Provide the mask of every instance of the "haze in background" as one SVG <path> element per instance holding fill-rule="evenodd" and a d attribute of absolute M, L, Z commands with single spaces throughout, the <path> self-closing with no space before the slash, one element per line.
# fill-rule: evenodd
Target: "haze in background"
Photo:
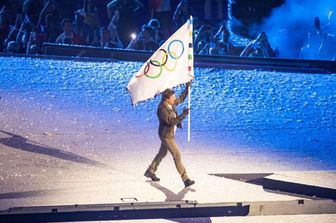
<path fill-rule="evenodd" d="M 316 29 L 314 27 L 314 18 L 318 16 L 321 22 L 321 27 L 325 26 L 328 22 L 328 15 L 330 11 L 336 11 L 336 0 L 325 0 L 321 1 L 317 0 L 286 0 L 283 5 L 273 10 L 270 17 L 266 18 L 260 26 L 254 26 L 250 31 L 251 34 L 255 36 L 262 31 L 266 32 L 269 38 L 269 40 L 273 49 L 279 46 L 280 57 L 291 58 L 298 58 L 300 51 L 306 40 L 308 33 L 316 33 Z"/>

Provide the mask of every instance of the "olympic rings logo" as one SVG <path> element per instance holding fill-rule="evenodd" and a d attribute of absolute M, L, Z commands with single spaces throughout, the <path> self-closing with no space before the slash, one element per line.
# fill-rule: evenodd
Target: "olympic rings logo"
<path fill-rule="evenodd" d="M 146 65 L 143 70 L 143 73 L 135 77 L 139 78 L 143 76 L 154 79 L 160 77 L 164 68 L 166 71 L 172 72 L 175 70 L 177 65 L 178 59 L 180 59 L 184 53 L 185 49 L 184 44 L 181 40 L 172 40 L 168 45 L 167 50 L 163 49 L 159 49 L 146 64 Z"/>

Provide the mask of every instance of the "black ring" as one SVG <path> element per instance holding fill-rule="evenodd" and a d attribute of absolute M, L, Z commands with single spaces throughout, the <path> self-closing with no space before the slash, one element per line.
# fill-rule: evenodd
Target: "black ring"
<path fill-rule="evenodd" d="M 167 51 L 163 49 L 158 50 L 161 51 L 162 51 L 166 54 L 165 55 L 166 58 L 164 63 L 160 65 L 158 65 L 153 62 L 151 61 L 153 60 L 150 60 L 150 64 L 157 67 L 163 66 L 167 63 L 168 57 Z"/>

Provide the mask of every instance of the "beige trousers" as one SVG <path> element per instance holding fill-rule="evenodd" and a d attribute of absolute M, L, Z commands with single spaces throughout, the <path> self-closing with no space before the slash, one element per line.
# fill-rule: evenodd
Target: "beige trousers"
<path fill-rule="evenodd" d="M 159 151 L 150 165 L 148 169 L 151 173 L 155 173 L 159 165 L 162 160 L 166 155 L 168 150 L 172 155 L 175 163 L 175 165 L 177 170 L 181 177 L 183 181 L 189 179 L 186 172 L 184 165 L 183 165 L 180 152 L 174 138 L 161 138 L 160 136 L 161 142 L 161 146 Z"/>

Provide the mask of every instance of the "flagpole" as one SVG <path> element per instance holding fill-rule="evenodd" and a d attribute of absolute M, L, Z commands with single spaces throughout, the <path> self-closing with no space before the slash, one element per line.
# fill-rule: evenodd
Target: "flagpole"
<path fill-rule="evenodd" d="M 188 142 L 190 142 L 190 110 L 191 96 L 191 87 L 189 84 L 188 89 L 188 106 L 189 110 L 188 123 Z"/>
<path fill-rule="evenodd" d="M 188 142 L 190 142 L 190 137 L 191 133 L 190 133 L 191 117 L 190 109 L 191 99 L 191 87 L 189 84 L 188 89 L 188 107 L 189 111 L 188 120 Z M 192 35 L 189 35 L 189 40 L 192 45 L 193 41 L 193 33 L 190 34 Z M 190 16 L 190 24 L 192 27 L 192 16 Z M 191 71 L 189 68 L 189 75 Z M 188 60 L 188 63 L 190 63 L 190 60 Z M 192 33 L 193 32 L 192 28 L 191 31 Z M 190 48 L 188 48 L 189 50 L 190 53 Z M 192 68 L 193 70 L 193 65 Z M 193 55 L 192 56 L 193 58 Z M 190 64 L 189 65 L 190 67 Z"/>

